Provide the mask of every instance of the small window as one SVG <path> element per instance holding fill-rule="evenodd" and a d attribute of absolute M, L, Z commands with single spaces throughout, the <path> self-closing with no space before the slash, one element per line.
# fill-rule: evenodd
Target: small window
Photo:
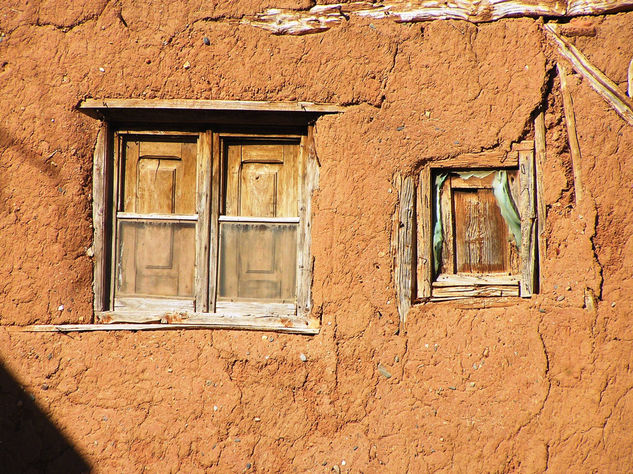
<path fill-rule="evenodd" d="M 421 171 L 418 184 L 417 235 L 417 298 L 438 301 L 470 297 L 503 296 L 530 296 L 535 288 L 537 252 L 536 244 L 534 156 L 531 142 L 521 142 L 512 152 L 505 154 L 495 153 L 473 154 L 429 165 Z"/>

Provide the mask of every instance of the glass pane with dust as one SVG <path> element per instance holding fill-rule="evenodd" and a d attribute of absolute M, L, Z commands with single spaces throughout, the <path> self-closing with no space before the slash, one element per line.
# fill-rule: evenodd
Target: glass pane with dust
<path fill-rule="evenodd" d="M 119 221 L 117 254 L 116 259 L 116 296 L 193 297 L 195 254 L 195 223 L 158 222 L 140 221 Z"/>
<path fill-rule="evenodd" d="M 298 224 L 236 223 L 223 222 L 220 226 L 220 249 L 218 285 L 218 298 L 230 301 L 261 301 L 294 303 L 296 298 L 297 232 Z"/>

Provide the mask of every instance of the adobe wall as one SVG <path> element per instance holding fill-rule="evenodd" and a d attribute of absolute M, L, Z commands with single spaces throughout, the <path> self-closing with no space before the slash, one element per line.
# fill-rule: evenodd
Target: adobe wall
<path fill-rule="evenodd" d="M 583 202 L 577 206 L 554 54 L 537 19 L 510 19 L 476 25 L 456 20 L 406 24 L 355 18 L 325 32 L 298 37 L 276 36 L 238 21 L 271 6 L 269 2 L 193 2 L 186 6 L 162 2 L 50 1 L 36 7 L 14 2 L 0 6 L 0 363 L 96 472 L 199 471 L 215 467 L 221 472 L 330 471 L 336 464 L 343 472 L 506 471 L 625 472 L 633 466 L 633 327 L 630 323 L 633 306 L 633 131 L 578 75 L 570 78 L 582 154 Z M 44 334 L 12 332 L 6 326 L 89 322 L 92 316 L 91 201 L 92 154 L 99 124 L 74 108 L 85 97 L 308 101 L 348 104 L 347 112 L 318 120 L 315 140 L 322 171 L 313 206 L 314 308 L 323 319 L 320 335 L 308 336 L 226 330 Z M 508 150 L 512 142 L 533 137 L 531 122 L 540 105 L 546 103 L 547 155 L 544 177 L 547 214 L 543 292 L 530 300 L 510 299 L 506 307 L 486 307 L 486 302 L 429 303 L 412 307 L 405 330 L 400 332 L 393 278 L 392 220 L 397 204 L 393 175 L 411 173 L 426 161 L 489 149 Z M 628 63 L 633 55 L 633 12 L 585 19 L 596 27 L 596 36 L 571 38 L 598 68 L 625 89 Z M 65 454 L 40 443 L 25 424 L 20 448 L 26 464 L 55 466 Z M 597 295 L 596 307 L 585 307 L 587 291 Z M 307 7 L 312 3 L 287 1 L 273 6 Z M 21 411 L 25 405 L 6 403 L 4 409 Z"/>

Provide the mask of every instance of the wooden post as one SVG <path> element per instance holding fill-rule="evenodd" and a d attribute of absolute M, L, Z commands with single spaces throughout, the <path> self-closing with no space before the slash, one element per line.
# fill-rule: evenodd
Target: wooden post
<path fill-rule="evenodd" d="M 535 158 L 536 190 L 537 216 L 537 232 L 538 240 L 537 244 L 538 252 L 538 260 L 539 274 L 537 279 L 540 287 L 541 278 L 547 247 L 547 243 L 544 235 L 546 219 L 546 207 L 543 182 L 544 178 L 544 164 L 546 160 L 546 132 L 545 127 L 544 112 L 540 112 L 536 117 L 534 122 L 535 134 Z"/>
<path fill-rule="evenodd" d="M 319 168 L 314 141 L 314 129 L 311 125 L 308 129 L 308 135 L 302 139 L 301 153 L 302 155 L 301 166 L 305 173 L 305 180 L 300 181 L 301 191 L 300 208 L 299 251 L 298 256 L 299 262 L 297 280 L 297 317 L 308 317 L 312 307 L 311 292 L 313 265 L 311 250 L 311 234 L 312 194 L 318 186 Z"/>
<path fill-rule="evenodd" d="M 633 58 L 632 58 L 629 65 L 628 70 L 628 88 L 627 93 L 628 97 L 633 97 Z"/>
<path fill-rule="evenodd" d="M 577 205 L 583 200 L 583 187 L 581 175 L 581 153 L 576 128 L 576 124 L 572 98 L 567 85 L 567 72 L 565 66 L 558 62 L 557 67 L 563 100 L 563 106 L 567 130 L 571 156 L 574 180 L 575 200 Z"/>
<path fill-rule="evenodd" d="M 534 292 L 535 284 L 534 280 L 535 276 L 536 250 L 536 222 L 534 164 L 534 143 L 530 141 L 526 141 L 521 143 L 518 149 L 519 153 L 519 162 L 520 200 L 519 207 L 521 222 L 521 247 L 520 251 L 521 267 L 521 275 L 520 296 L 524 298 L 529 298 Z"/>
<path fill-rule="evenodd" d="M 432 194 L 431 172 L 430 167 L 428 165 L 420 171 L 418 184 L 417 203 L 416 209 L 417 213 L 417 298 L 427 298 L 431 297 L 431 284 L 433 276 L 433 255 L 432 244 L 433 240 L 432 219 Z"/>
<path fill-rule="evenodd" d="M 200 134 L 198 138 L 197 165 L 198 182 L 197 187 L 197 208 L 198 220 L 196 226 L 196 252 L 195 285 L 196 302 L 195 312 L 209 312 L 209 275 L 208 271 L 209 249 L 209 216 L 211 205 L 211 189 L 212 133 L 207 131 Z"/>
<path fill-rule="evenodd" d="M 415 208 L 414 181 L 413 177 L 409 176 L 402 180 L 402 185 L 399 191 L 398 246 L 396 256 L 396 270 L 395 274 L 396 282 L 396 288 L 398 295 L 398 309 L 401 325 L 402 329 L 406 322 L 406 318 L 412 302 L 412 269 L 413 265 L 412 254 Z"/>
<path fill-rule="evenodd" d="M 209 274 L 208 311 L 215 312 L 216 308 L 218 266 L 219 216 L 221 181 L 221 165 L 222 155 L 220 149 L 221 143 L 219 135 L 213 132 L 211 146 L 211 185 L 210 189 L 211 195 L 210 226 L 209 251 Z"/>
<path fill-rule="evenodd" d="M 92 192 L 93 210 L 93 243 L 92 247 L 93 257 L 93 284 L 94 298 L 93 307 L 95 312 L 108 310 L 108 281 L 107 277 L 108 257 L 107 231 L 109 222 L 109 209 L 107 196 L 109 195 L 110 183 L 110 173 L 108 172 L 109 132 L 108 124 L 103 122 L 98 132 L 93 159 L 93 188 Z"/>

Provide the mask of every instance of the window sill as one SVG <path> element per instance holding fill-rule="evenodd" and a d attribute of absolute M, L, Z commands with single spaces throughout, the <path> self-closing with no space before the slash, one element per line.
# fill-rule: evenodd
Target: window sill
<path fill-rule="evenodd" d="M 441 274 L 432 284 L 432 294 L 430 301 L 436 302 L 475 297 L 518 297 L 520 278 L 519 276 L 493 274 L 489 275 L 453 275 Z"/>
<path fill-rule="evenodd" d="M 10 327 L 12 331 L 23 332 L 63 332 L 114 331 L 164 330 L 185 329 L 233 329 L 256 330 L 311 335 L 319 334 L 320 322 L 315 319 L 311 319 L 294 316 L 265 315 L 247 315 L 208 313 L 183 313 L 172 312 L 158 315 L 154 312 L 101 312 L 95 314 L 98 324 L 35 325 L 19 327 Z"/>

